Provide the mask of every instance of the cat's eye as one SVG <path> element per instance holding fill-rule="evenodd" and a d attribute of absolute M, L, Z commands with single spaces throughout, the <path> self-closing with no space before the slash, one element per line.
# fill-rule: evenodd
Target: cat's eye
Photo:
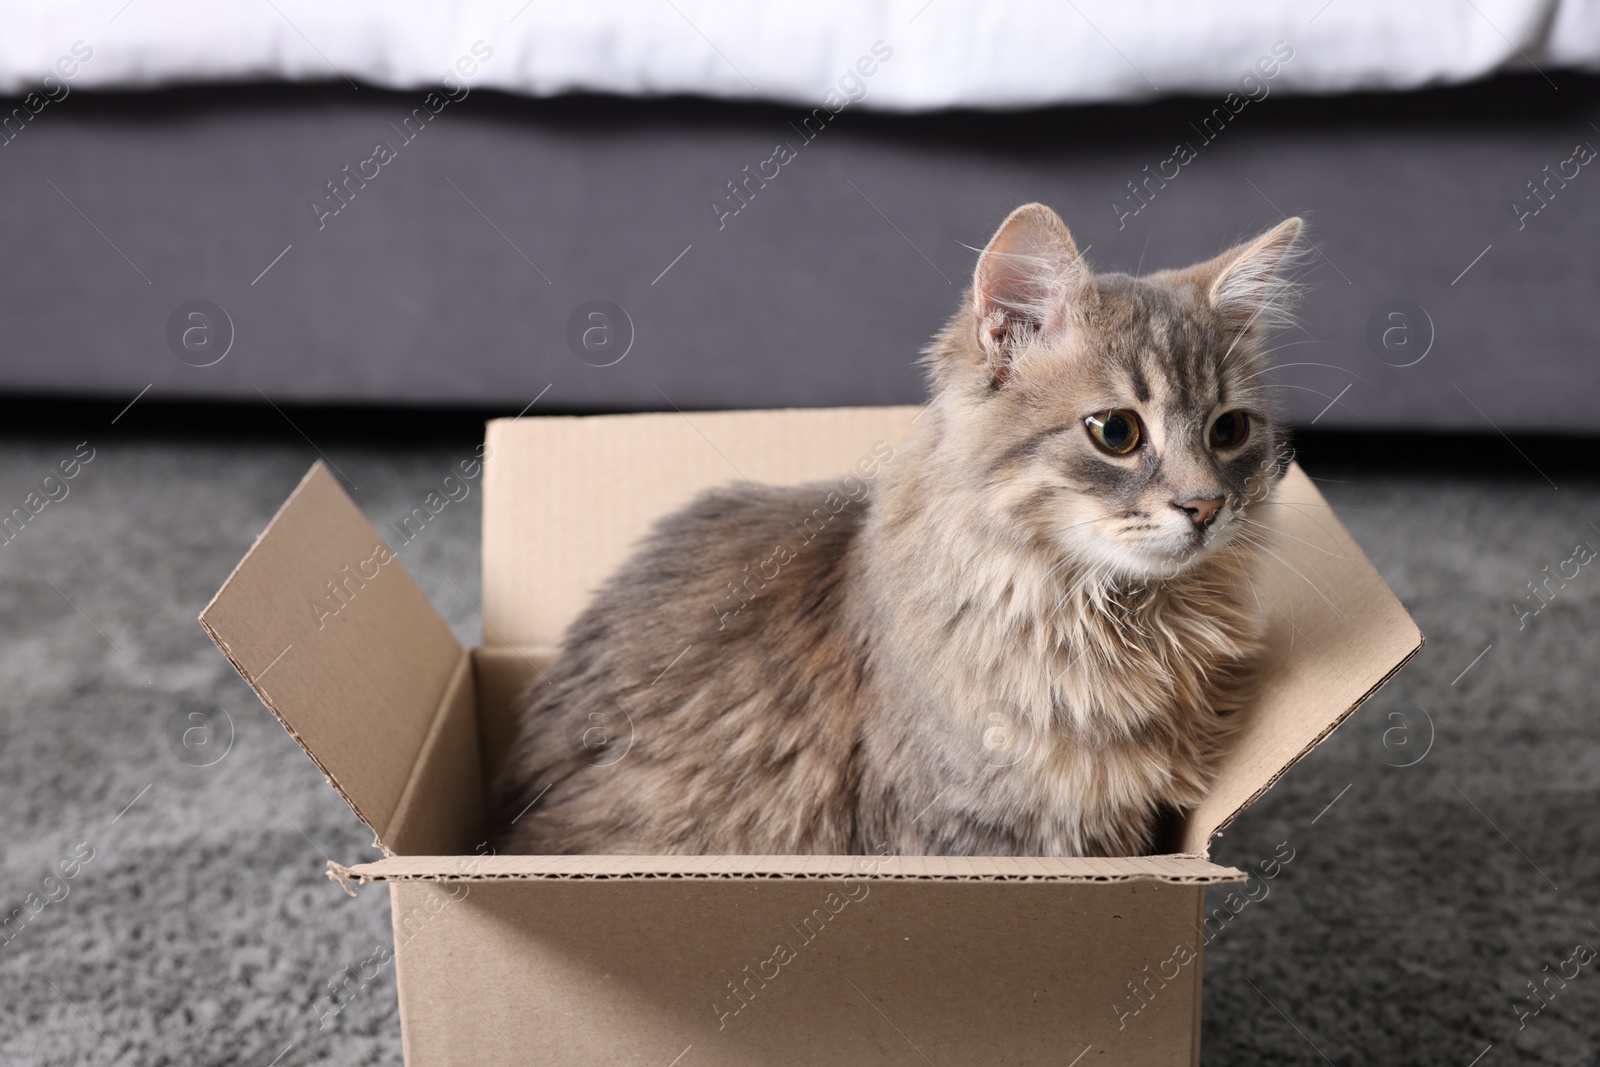
<path fill-rule="evenodd" d="M 1209 436 L 1211 447 L 1218 449 L 1231 449 L 1239 446 L 1248 438 L 1250 426 L 1248 413 L 1241 411 L 1231 411 L 1219 416 L 1212 425 Z"/>
<path fill-rule="evenodd" d="M 1131 411 L 1112 409 L 1086 417 L 1085 424 L 1092 439 L 1103 450 L 1114 455 L 1126 455 L 1139 446 L 1142 438 L 1138 417 Z"/>

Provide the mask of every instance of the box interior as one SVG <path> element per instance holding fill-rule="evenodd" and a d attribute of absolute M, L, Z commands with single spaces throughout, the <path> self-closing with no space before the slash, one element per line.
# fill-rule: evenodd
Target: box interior
<path fill-rule="evenodd" d="M 370 828 L 389 859 L 337 872 L 354 880 L 468 877 L 467 861 L 502 878 L 710 877 L 707 857 L 473 857 L 482 835 L 484 784 L 508 744 L 514 696 L 548 663 L 564 627 L 653 521 L 704 488 L 735 479 L 784 483 L 855 476 L 866 482 L 875 449 L 902 441 L 921 409 L 908 407 L 495 420 L 489 424 L 484 478 L 483 647 L 465 651 L 323 464 L 315 465 L 200 618 L 215 641 Z M 1180 856 L 1131 859 L 1135 877 L 1184 882 L 1241 875 L 1205 861 L 1213 837 L 1388 679 L 1422 644 L 1422 636 L 1307 476 L 1294 465 L 1263 511 L 1277 535 L 1253 582 L 1270 630 L 1261 684 L 1236 745 L 1223 760 L 1211 796 L 1183 820 Z M 1039 860 L 1028 878 L 1092 881 L 1110 877 L 1103 861 Z M 1019 860 L 958 860 L 967 877 L 1004 879 Z M 923 859 L 932 867 L 902 867 L 905 877 L 946 877 L 954 867 Z M 754 877 L 807 877 L 799 867 L 768 870 L 737 857 Z"/>

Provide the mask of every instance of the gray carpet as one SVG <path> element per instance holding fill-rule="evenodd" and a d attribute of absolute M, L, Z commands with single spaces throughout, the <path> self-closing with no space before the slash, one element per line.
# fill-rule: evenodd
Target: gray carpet
<path fill-rule="evenodd" d="M 350 862 L 370 855 L 366 833 L 204 637 L 194 617 L 314 457 L 306 445 L 142 443 L 107 425 L 89 425 L 68 439 L 0 442 L 0 504 L 8 511 L 86 436 L 97 450 L 64 499 L 48 505 L 0 555 L 0 915 L 47 887 L 56 898 L 0 945 L 0 1064 L 278 1064 L 398 1062 L 399 1032 L 392 972 L 336 1002 L 328 986 L 389 940 L 387 894 L 369 889 L 352 900 L 323 877 L 324 856 Z M 1510 603 L 1543 566 L 1565 559 L 1580 538 L 1600 546 L 1600 482 L 1472 477 L 1395 478 L 1326 469 L 1325 491 L 1429 636 L 1430 644 L 1396 682 L 1257 804 L 1219 844 L 1223 862 L 1259 864 L 1287 840 L 1296 856 L 1207 950 L 1205 1063 L 1430 1063 L 1479 1065 L 1600 1063 L 1600 963 L 1588 966 L 1519 1032 L 1516 1006 L 1528 979 L 1568 958 L 1579 941 L 1599 948 L 1600 729 L 1592 715 L 1600 565 L 1587 567 L 1520 633 Z M 448 584 L 477 596 L 477 501 L 448 511 L 400 555 L 465 641 L 476 640 L 476 612 Z M 329 446 L 331 457 L 361 487 L 356 499 L 378 523 L 408 510 L 471 446 L 412 448 Z M 211 767 L 185 764 L 169 742 L 175 714 L 189 700 L 214 701 L 232 721 L 232 749 Z M 1393 731 L 1392 711 L 1412 715 L 1411 745 Z M 64 861 L 76 876 L 44 885 Z"/>

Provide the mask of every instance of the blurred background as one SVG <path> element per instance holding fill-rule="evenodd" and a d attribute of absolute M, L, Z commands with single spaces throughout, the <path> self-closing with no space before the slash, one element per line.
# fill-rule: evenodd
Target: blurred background
<path fill-rule="evenodd" d="M 1600 976 L 1581 975 L 1545 1003 L 1526 986 L 1585 943 L 1599 947 L 1600 735 L 1593 709 L 1600 581 L 1586 564 L 1600 546 L 1600 314 L 1600 3 L 1567 0 L 975 3 L 970 0 L 830 1 L 762 10 L 689 0 L 488 3 L 74 1 L 0 6 L 0 714 L 0 917 L 25 911 L 0 934 L 0 1062 L 393 1063 L 400 1051 L 391 972 L 352 987 L 341 978 L 389 940 L 381 892 L 345 899 L 321 868 L 370 856 L 364 831 L 205 638 L 193 619 L 312 460 L 327 459 L 376 526 L 412 511 L 501 415 L 915 403 L 924 397 L 918 350 L 957 305 L 981 247 L 1010 208 L 1037 199 L 1058 210 L 1096 270 L 1134 273 L 1189 264 L 1293 214 L 1311 223 L 1301 327 L 1280 337 L 1274 381 L 1306 467 L 1431 639 L 1419 660 L 1230 830 L 1215 858 L 1240 866 L 1263 863 L 1287 840 L 1298 858 L 1207 952 L 1205 1062 L 1600 1063 Z M 452 508 L 398 554 L 468 644 L 479 639 L 476 501 Z M 42 878 L 85 842 L 93 853 L 60 899 L 32 911 Z M 198 753 L 187 732 L 197 708 L 213 732 Z"/>

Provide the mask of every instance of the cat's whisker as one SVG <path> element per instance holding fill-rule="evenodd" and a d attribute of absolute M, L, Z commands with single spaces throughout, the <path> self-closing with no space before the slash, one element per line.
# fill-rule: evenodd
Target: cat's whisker
<path fill-rule="evenodd" d="M 1227 361 L 1251 326 L 1262 314 L 1268 307 L 1268 301 L 1262 301 L 1240 329 L 1232 342 L 1219 360 L 1219 368 L 1226 366 Z"/>
<path fill-rule="evenodd" d="M 1323 554 L 1348 561 L 1349 557 L 1341 553 L 1334 552 L 1298 536 L 1241 515 L 1236 515 L 1236 521 L 1278 535 L 1287 537 Z"/>
<path fill-rule="evenodd" d="M 1252 537 L 1248 531 L 1241 531 L 1240 538 L 1271 557 L 1304 581 L 1335 614 L 1342 621 L 1349 621 L 1349 617 L 1328 597 L 1320 587 L 1296 567 L 1274 551 L 1260 540 Z"/>
<path fill-rule="evenodd" d="M 1273 365 L 1240 379 L 1241 384 L 1266 374 L 1295 367 L 1317 367 L 1341 371 L 1348 374 L 1366 384 L 1371 385 L 1372 383 L 1358 374 L 1345 368 L 1330 364 L 1308 361 Z"/>
<path fill-rule="evenodd" d="M 1300 516 L 1311 523 L 1322 533 L 1330 538 L 1337 538 L 1335 534 L 1324 521 L 1328 516 L 1312 512 L 1298 512 Z M 1289 506 L 1289 502 L 1282 502 L 1285 506 Z M 1272 501 L 1263 501 L 1258 503 L 1269 503 Z"/>
<path fill-rule="evenodd" d="M 1079 562 L 1079 561 L 1072 556 L 1068 555 L 1049 569 L 1043 577 L 1043 580 L 1047 582 L 1063 570 Z"/>
<path fill-rule="evenodd" d="M 1066 601 L 1070 597 L 1081 591 L 1083 591 L 1098 585 L 1100 576 L 1100 564 L 1091 564 L 1079 582 L 1065 589 L 1053 606 L 1051 613 L 1055 614 Z M 1069 558 L 1066 562 L 1079 562 Z"/>
<path fill-rule="evenodd" d="M 1331 504 L 1300 501 L 1285 501 L 1269 499 L 1255 502 L 1254 506 L 1311 507 L 1350 513 L 1374 514 L 1390 516 L 1398 515 L 1400 513 L 1385 509 L 1369 509 L 1346 507 L 1336 508 Z"/>
<path fill-rule="evenodd" d="M 1057 532 L 1063 532 L 1084 526 L 1091 525 L 1105 521 L 1100 518 L 1093 518 L 1058 528 Z"/>
<path fill-rule="evenodd" d="M 1259 590 L 1249 576 L 1248 571 L 1248 561 L 1237 545 L 1231 545 L 1226 546 L 1229 550 L 1241 564 L 1241 568 L 1236 577 L 1243 578 L 1246 584 L 1250 589 L 1255 600 L 1257 612 L 1261 612 L 1261 598 Z"/>
<path fill-rule="evenodd" d="M 1292 389 L 1309 392 L 1328 400 L 1332 403 L 1339 403 L 1344 406 L 1338 398 L 1316 389 L 1291 383 L 1273 382 L 1259 383 L 1254 388 L 1269 389 Z"/>
<path fill-rule="evenodd" d="M 1333 505 L 1296 501 L 1278 501 L 1269 499 L 1255 502 L 1252 507 L 1271 505 L 1295 509 L 1300 517 L 1316 526 L 1318 530 L 1331 538 L 1337 536 L 1323 521 L 1327 516 L 1320 512 L 1297 509 L 1320 508 L 1327 512 L 1335 512 Z M 1341 508 L 1340 511 L 1391 516 L 1397 513 L 1385 511 L 1374 511 L 1367 509 Z"/>
<path fill-rule="evenodd" d="M 1258 354 L 1264 357 L 1268 357 L 1287 348 L 1301 346 L 1309 344 L 1337 344 L 1338 342 L 1327 340 L 1308 339 L 1301 341 L 1288 342 L 1263 350 Z"/>

